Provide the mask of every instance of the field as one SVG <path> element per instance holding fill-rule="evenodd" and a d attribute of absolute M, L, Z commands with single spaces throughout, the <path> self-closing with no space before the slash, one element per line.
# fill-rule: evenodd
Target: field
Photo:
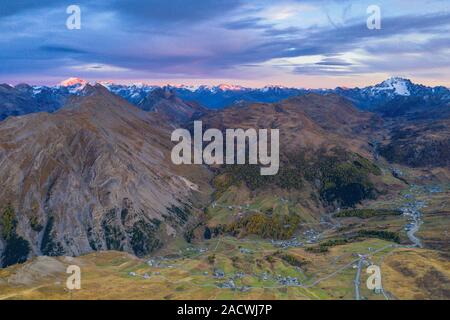
<path fill-rule="evenodd" d="M 385 295 L 365 289 L 366 275 L 363 268 L 360 287 L 363 299 L 376 299 L 449 298 L 449 259 L 433 251 L 413 248 L 403 249 L 390 242 L 374 239 L 334 247 L 324 254 L 309 253 L 303 248 L 290 248 L 282 250 L 267 241 L 241 240 L 228 237 L 207 241 L 202 248 L 186 247 L 177 257 L 151 260 L 153 265 L 122 252 L 99 252 L 76 258 L 60 257 L 39 257 L 28 263 L 1 270 L 0 299 L 355 299 L 354 282 L 359 255 L 364 254 L 368 265 L 373 263 L 381 266 Z M 68 291 L 65 284 L 68 276 L 65 272 L 67 266 L 72 264 L 80 265 L 82 272 L 81 290 Z M 289 263 L 283 256 L 294 257 Z M 288 279 L 297 279 L 298 283 L 290 283 Z M 293 265 L 292 261 L 299 261 L 298 265 Z"/>

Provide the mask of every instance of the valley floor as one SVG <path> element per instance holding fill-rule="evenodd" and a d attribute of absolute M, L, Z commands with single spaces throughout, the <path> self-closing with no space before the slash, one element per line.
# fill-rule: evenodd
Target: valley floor
<path fill-rule="evenodd" d="M 0 284 L 0 299 L 353 299 L 359 297 L 363 299 L 448 299 L 448 287 L 450 275 L 448 258 L 432 250 L 412 248 L 401 248 L 385 241 L 373 239 L 334 248 L 326 255 L 316 256 L 298 248 L 285 249 L 284 252 L 307 261 L 300 267 L 290 265 L 278 259 L 271 263 L 264 261 L 260 267 L 255 261 L 280 250 L 269 243 L 224 238 L 206 243 L 204 248 L 212 250 L 201 254 L 188 254 L 184 257 L 154 261 L 154 266 L 121 252 L 102 252 L 76 258 L 59 258 L 39 257 L 24 265 L 20 265 L 0 271 L 3 280 Z M 367 275 L 364 269 L 371 264 L 381 265 L 383 290 L 377 293 L 366 288 Z M 67 291 L 65 284 L 66 279 L 65 268 L 71 264 L 80 265 L 82 272 L 81 290 Z M 208 261 L 208 257 L 214 251 L 216 261 L 213 266 Z M 359 266 L 360 279 L 355 290 L 355 279 Z M 242 248 L 252 251 L 242 254 Z"/>
<path fill-rule="evenodd" d="M 37 257 L 26 263 L 0 270 L 0 299 L 228 299 L 384 299 L 450 299 L 450 245 L 448 232 L 450 224 L 450 185 L 410 185 L 394 197 L 388 197 L 368 204 L 368 208 L 378 209 L 389 208 L 400 209 L 404 214 L 389 216 L 378 216 L 367 218 L 349 217 L 339 218 L 331 215 L 328 222 L 305 222 L 306 231 L 300 232 L 292 240 L 278 241 L 266 240 L 252 236 L 241 238 L 222 236 L 190 244 L 180 240 L 156 256 L 140 259 L 126 253 L 113 251 L 98 252 L 78 257 Z M 391 231 L 399 235 L 399 242 L 370 236 L 342 241 L 344 234 L 375 228 Z M 66 268 L 70 265 L 78 265 L 81 269 L 81 289 L 69 291 L 66 287 Z M 369 276 L 366 270 L 369 265 L 377 265 L 381 268 L 382 289 L 376 291 L 367 289 L 366 282 Z"/>

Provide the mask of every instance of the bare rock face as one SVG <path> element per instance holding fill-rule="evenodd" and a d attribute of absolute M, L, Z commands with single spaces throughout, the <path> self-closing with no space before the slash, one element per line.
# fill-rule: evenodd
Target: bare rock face
<path fill-rule="evenodd" d="M 154 114 L 142 111 L 98 85 L 94 87 L 87 85 L 82 97 L 71 98 L 64 108 L 53 114 L 37 113 L 8 119 L 0 123 L 0 205 L 0 254 L 4 265 L 14 262 L 10 252 L 19 252 L 13 248 L 18 245 L 22 256 L 45 255 L 78 255 L 95 250 L 122 250 L 142 256 L 162 246 L 167 239 L 176 235 L 189 220 L 194 210 L 189 199 L 197 193 L 191 184 L 197 185 L 195 179 L 205 173 L 201 167 L 190 167 L 187 175 L 179 168 L 175 168 L 170 160 L 171 141 L 169 127 Z"/>

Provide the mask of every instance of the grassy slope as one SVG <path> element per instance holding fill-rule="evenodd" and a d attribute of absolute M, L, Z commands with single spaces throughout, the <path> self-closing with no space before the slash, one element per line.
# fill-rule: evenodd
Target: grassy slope
<path fill-rule="evenodd" d="M 82 289 L 71 293 L 65 289 L 66 274 L 58 272 L 23 285 L 0 283 L 0 298 L 19 299 L 256 299 L 350 299 L 354 298 L 353 283 L 355 272 L 353 268 L 356 253 L 371 254 L 368 248 L 375 249 L 386 248 L 372 256 L 374 262 L 382 262 L 381 258 L 394 249 L 386 246 L 388 242 L 375 239 L 334 247 L 326 254 L 316 254 L 305 252 L 304 248 L 293 248 L 283 251 L 305 262 L 300 271 L 276 256 L 271 263 L 265 258 L 279 251 L 268 242 L 225 238 L 218 243 L 217 238 L 206 243 L 209 251 L 196 256 L 170 259 L 163 262 L 165 267 L 150 267 L 143 261 L 119 252 L 104 252 L 92 254 L 77 258 L 73 261 L 68 261 L 63 258 L 54 258 L 65 265 L 76 263 L 82 267 Z M 402 282 L 403 291 L 399 291 L 395 284 L 402 280 L 395 268 L 395 259 L 404 259 L 405 251 L 394 250 L 399 253 L 388 255 L 382 266 L 386 289 L 390 291 L 398 298 L 410 298 L 409 292 L 415 291 L 415 282 L 408 288 L 408 281 Z M 226 278 L 239 271 L 246 273 L 245 278 L 235 280 L 236 286 L 252 286 L 251 290 L 247 292 L 217 287 L 217 284 L 226 281 L 212 277 L 212 271 L 217 268 L 223 269 Z M 282 287 L 272 276 L 279 275 L 297 277 L 305 287 Z M 0 271 L 1 279 L 7 279 L 19 271 L 24 265 L 18 265 Z M 449 269 L 446 260 L 435 258 L 431 265 L 442 272 Z M 409 249 L 405 252 L 410 256 L 416 254 L 424 255 L 421 250 Z M 363 291 L 365 296 L 372 299 L 380 299 L 380 295 Z M 214 264 L 209 263 L 207 258 L 213 251 L 216 257 Z M 252 250 L 250 254 L 240 253 L 239 246 Z M 265 281 L 260 277 L 263 272 L 269 273 L 269 279 Z M 140 277 L 146 273 L 151 274 L 150 280 Z M 134 272 L 140 276 L 130 276 L 128 272 Z M 422 264 L 427 261 L 422 259 Z"/>
<path fill-rule="evenodd" d="M 449 256 L 442 249 L 448 249 L 447 233 L 450 222 L 448 216 L 450 187 L 444 192 L 430 195 L 417 191 L 414 197 L 428 201 L 428 205 L 423 211 L 423 225 L 418 236 L 424 239 L 425 246 L 440 243 L 439 250 L 404 248 L 409 243 L 403 228 L 406 222 L 403 216 L 377 216 L 365 219 L 354 217 L 337 219 L 342 228 L 321 229 L 318 219 L 305 214 L 306 210 L 298 210 L 305 228 L 314 228 L 322 232 L 320 242 L 341 238 L 347 233 L 363 229 L 378 229 L 399 232 L 403 248 L 393 247 L 394 243 L 379 239 L 369 238 L 341 245 L 331 246 L 326 253 L 313 253 L 301 248 L 290 248 L 282 250 L 282 254 L 287 254 L 302 262 L 300 269 L 288 263 L 276 254 L 281 249 L 273 246 L 270 241 L 251 236 L 244 239 L 229 237 L 216 238 L 191 245 L 180 239 L 159 254 L 178 253 L 162 262 L 164 267 L 150 267 L 142 260 L 121 252 L 100 252 L 76 258 L 70 261 L 63 257 L 46 260 L 48 268 L 33 261 L 0 270 L 0 299 L 354 299 L 354 283 L 358 254 L 367 254 L 370 262 L 381 266 L 383 282 L 387 297 L 395 299 L 450 298 L 448 294 L 450 274 Z M 284 213 L 296 207 L 291 203 L 282 201 L 279 195 L 251 198 L 250 209 L 265 210 L 272 208 L 275 212 Z M 64 269 L 68 264 L 79 264 L 82 269 L 82 290 L 71 292 L 65 289 L 66 275 Z M 365 208 L 397 208 L 407 201 L 405 194 L 411 192 L 405 189 L 396 196 L 388 195 L 374 202 L 363 203 Z M 247 192 L 230 191 L 217 201 L 223 205 L 245 203 L 250 197 Z M 237 287 L 248 286 L 252 288 L 248 292 L 217 287 L 238 272 L 245 272 L 245 278 L 233 280 Z M 220 222 L 239 209 L 210 208 L 210 222 Z M 363 268 L 361 275 L 361 296 L 370 299 L 384 299 L 383 295 L 370 291 L 364 286 L 368 276 Z M 303 287 L 284 287 L 276 280 L 276 275 L 297 277 Z M 33 277 L 22 284 L 13 282 L 19 274 L 33 270 Z M 212 277 L 214 269 L 223 269 L 226 275 L 223 280 Z M 188 248 L 208 248 L 206 252 L 200 252 Z M 247 248 L 252 253 L 242 253 L 240 248 Z M 63 265 L 63 270 L 56 269 L 57 262 Z M 263 272 L 269 275 L 267 280 L 262 279 Z M 142 278 L 145 273 L 151 275 L 150 279 Z M 140 276 L 130 276 L 128 272 L 134 272 Z M 214 264 L 207 258 L 214 255 Z M 304 242 L 301 232 L 297 236 Z"/>

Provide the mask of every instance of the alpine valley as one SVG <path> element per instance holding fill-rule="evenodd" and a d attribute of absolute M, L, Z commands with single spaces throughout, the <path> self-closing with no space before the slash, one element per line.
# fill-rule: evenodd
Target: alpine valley
<path fill-rule="evenodd" d="M 144 84 L 89 83 L 81 79 L 71 78 L 54 86 L 0 84 L 0 299 L 392 299 L 450 299 L 450 89 L 442 86 L 427 87 L 399 77 L 393 77 L 373 86 L 361 88 L 309 89 L 280 87 L 248 88 L 232 85 L 206 86 L 155 86 Z M 193 120 L 201 120 L 205 128 L 280 129 L 280 167 L 277 175 L 261 177 L 259 165 L 176 165 L 171 162 L 171 132 L 177 128 L 193 130 Z M 79 265 L 82 272 L 82 290 L 69 291 L 65 286 L 67 265 Z M 381 266 L 382 288 L 368 290 L 366 268 L 371 265 Z"/>

